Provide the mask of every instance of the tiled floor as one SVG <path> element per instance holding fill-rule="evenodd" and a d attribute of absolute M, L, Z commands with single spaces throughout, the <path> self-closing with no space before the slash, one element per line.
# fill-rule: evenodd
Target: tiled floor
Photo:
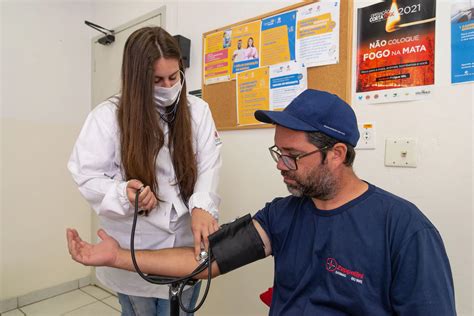
<path fill-rule="evenodd" d="M 3 316 L 54 316 L 58 315 L 71 316 L 84 316 L 88 315 L 97 316 L 118 316 L 122 313 L 117 297 L 95 286 L 87 286 L 82 288 L 60 295 L 32 304 L 21 307 L 18 309 L 0 314 Z"/>

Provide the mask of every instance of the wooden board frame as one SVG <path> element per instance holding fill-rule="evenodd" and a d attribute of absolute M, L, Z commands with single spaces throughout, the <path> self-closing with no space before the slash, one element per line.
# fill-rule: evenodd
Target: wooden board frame
<path fill-rule="evenodd" d="M 308 88 L 312 88 L 327 91 L 337 95 L 350 104 L 351 98 L 351 76 L 352 44 L 352 10 L 353 0 L 340 0 L 340 34 L 339 63 L 331 65 L 312 67 L 307 69 L 308 77 Z M 236 97 L 236 79 L 229 81 L 206 85 L 202 79 L 202 94 L 203 98 L 209 105 L 218 130 L 232 130 L 245 129 L 266 128 L 273 126 L 269 124 L 263 124 L 239 126 L 237 122 Z M 249 19 L 214 30 L 207 32 L 203 34 L 203 57 L 205 46 L 205 37 L 210 34 L 228 29 L 240 25 L 259 20 L 275 15 L 283 13 L 319 1 L 304 1 L 293 5 Z M 204 61 L 202 67 L 202 77 L 204 73 Z"/>

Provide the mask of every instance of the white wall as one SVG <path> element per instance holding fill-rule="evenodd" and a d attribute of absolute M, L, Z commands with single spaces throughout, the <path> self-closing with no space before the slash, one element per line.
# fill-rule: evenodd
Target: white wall
<path fill-rule="evenodd" d="M 66 163 L 76 136 L 88 110 L 90 95 L 90 39 L 92 35 L 82 22 L 91 13 L 89 2 L 1 1 L 2 46 L 1 70 L 2 91 L 1 100 L 2 152 L 1 247 L 2 251 L 1 272 L 1 300 L 59 284 L 89 275 L 89 269 L 72 264 L 66 253 L 65 230 L 67 226 L 76 226 L 87 235 L 90 230 L 89 213 L 84 211 L 86 204 L 80 197 L 66 169 Z"/>
<path fill-rule="evenodd" d="M 0 201 L 3 201 L 3 129 L 0 125 L 0 180 L 0 197 Z M 3 244 L 3 234 L 1 229 L 0 234 L 0 284 L 4 284 L 3 272 L 3 268 L 2 264 L 4 255 Z M 0 23 L 0 62 L 0 73 L 3 73 L 3 58 L 2 60 L 3 52 L 3 23 Z M 0 76 L 0 109 L 3 113 L 3 102 L 2 98 L 3 94 L 3 78 L 4 77 Z M 3 228 L 3 202 L 0 206 L 0 228 Z M 0 286 L 0 299 L 4 297 L 4 290 L 2 286 Z M 3 15 L 3 6 L 0 6 L 0 17 L 4 16 Z"/>
<path fill-rule="evenodd" d="M 2 152 L 1 187 L 1 275 L 0 300 L 86 276 L 89 270 L 69 260 L 64 239 L 64 227 L 75 226 L 86 236 L 90 234 L 89 209 L 79 195 L 65 167 L 73 143 L 90 107 L 90 39 L 97 35 L 82 23 L 86 18 L 110 29 L 166 4 L 166 28 L 173 34 L 180 34 L 191 39 L 191 67 L 187 72 L 189 89 L 199 89 L 201 82 L 202 33 L 289 5 L 298 1 L 104 1 L 5 1 L 1 3 L 2 48 L 1 55 Z M 377 150 L 357 152 L 355 168 L 360 177 L 408 199 L 417 204 L 441 232 L 451 261 L 456 289 L 458 315 L 472 315 L 472 218 L 473 204 L 472 200 L 473 140 L 472 133 L 474 97 L 474 84 L 451 85 L 449 81 L 449 0 L 438 0 L 436 47 L 436 95 L 431 100 L 384 105 L 355 107 L 360 122 L 376 122 Z M 248 212 L 253 213 L 275 196 L 287 194 L 266 148 L 273 143 L 273 129 L 222 132 L 224 165 L 220 190 L 223 199 L 222 222 Z M 256 296 L 272 285 L 272 259 L 265 260 L 214 280 L 210 294 L 199 315 L 264 315 L 268 310 Z M 385 168 L 383 162 L 385 137 L 417 137 L 418 168 L 414 169 Z"/>

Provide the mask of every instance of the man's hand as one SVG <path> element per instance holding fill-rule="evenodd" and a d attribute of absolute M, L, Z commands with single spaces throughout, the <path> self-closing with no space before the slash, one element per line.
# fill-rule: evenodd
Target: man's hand
<path fill-rule="evenodd" d="M 209 245 L 208 236 L 218 230 L 219 226 L 216 220 L 206 211 L 197 207 L 192 210 L 192 222 L 191 226 L 194 237 L 194 250 L 197 261 L 201 250 L 203 244 L 205 250 L 208 251 Z"/>
<path fill-rule="evenodd" d="M 75 229 L 67 229 L 66 233 L 67 233 L 68 248 L 72 259 L 86 266 L 114 266 L 117 259 L 118 253 L 120 248 L 118 242 L 110 236 L 102 229 L 98 230 L 97 234 L 102 241 L 97 244 L 91 244 L 86 242 L 81 239 L 78 233 Z"/>
<path fill-rule="evenodd" d="M 133 180 L 128 181 L 126 190 L 127 192 L 127 196 L 131 204 L 131 205 L 135 205 L 135 199 L 137 191 L 141 191 L 138 197 L 138 206 L 140 210 L 145 210 L 147 213 L 157 206 L 157 199 L 155 195 L 149 186 L 145 186 L 141 181 L 135 179 L 131 179 Z"/>

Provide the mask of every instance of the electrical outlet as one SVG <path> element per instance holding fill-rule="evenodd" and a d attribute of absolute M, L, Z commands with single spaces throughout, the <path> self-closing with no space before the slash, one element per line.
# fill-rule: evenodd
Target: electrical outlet
<path fill-rule="evenodd" d="M 396 139 L 386 139 L 385 156 L 385 166 L 404 167 L 417 167 L 416 158 L 416 140 L 407 138 L 398 138 Z"/>
<path fill-rule="evenodd" d="M 356 149 L 375 149 L 376 147 L 375 125 L 372 123 L 362 123 L 364 124 L 359 124 L 359 128 L 360 138 L 357 145 Z"/>

